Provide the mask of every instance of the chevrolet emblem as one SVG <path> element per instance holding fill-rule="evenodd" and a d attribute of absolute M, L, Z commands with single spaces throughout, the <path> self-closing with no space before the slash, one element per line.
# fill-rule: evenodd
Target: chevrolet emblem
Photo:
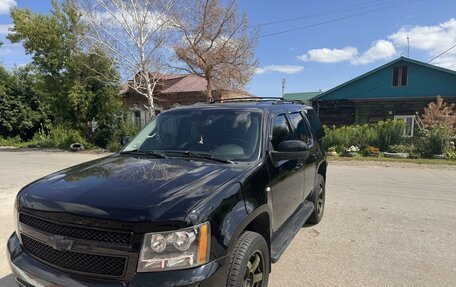
<path fill-rule="evenodd" d="M 48 245 L 54 249 L 63 251 L 64 250 L 71 250 L 74 243 L 74 240 L 67 239 L 63 236 L 59 235 L 50 235 L 48 241 Z"/>

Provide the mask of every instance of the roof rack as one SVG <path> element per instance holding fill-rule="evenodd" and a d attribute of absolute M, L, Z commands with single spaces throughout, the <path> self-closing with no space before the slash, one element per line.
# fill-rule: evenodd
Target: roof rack
<path fill-rule="evenodd" d="M 217 103 L 232 102 L 251 101 L 275 101 L 282 100 L 282 98 L 276 97 L 238 97 L 240 98 L 236 98 L 218 99 L 217 100 L 213 99 L 209 100 L 209 103 Z"/>
<path fill-rule="evenodd" d="M 215 99 L 209 100 L 209 103 L 216 103 L 235 102 L 266 102 L 270 101 L 274 103 L 290 103 L 303 104 L 305 103 L 300 100 L 287 100 L 281 97 L 244 97 L 240 98 L 233 98 L 223 99 L 213 100 Z"/>

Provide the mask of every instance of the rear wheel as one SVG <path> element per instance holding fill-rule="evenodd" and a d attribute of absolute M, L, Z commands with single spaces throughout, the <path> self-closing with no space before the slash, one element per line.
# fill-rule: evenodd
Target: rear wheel
<path fill-rule="evenodd" d="M 269 255 L 269 250 L 266 241 L 260 234 L 248 231 L 241 235 L 237 242 L 232 254 L 228 276 L 227 287 L 267 287 L 270 268 Z"/>
<path fill-rule="evenodd" d="M 315 187 L 310 199 L 313 203 L 315 207 L 315 208 L 311 215 L 307 221 L 307 223 L 312 224 L 318 224 L 321 220 L 323 216 L 325 204 L 325 180 L 323 176 L 319 174 L 318 173 Z"/>

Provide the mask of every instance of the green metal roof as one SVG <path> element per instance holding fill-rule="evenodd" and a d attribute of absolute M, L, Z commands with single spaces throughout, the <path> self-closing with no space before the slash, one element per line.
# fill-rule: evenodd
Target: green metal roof
<path fill-rule="evenodd" d="M 453 87 L 454 79 L 456 75 L 456 71 L 451 70 L 439 67 L 433 65 L 408 58 L 400 57 L 366 73 L 352 79 L 325 92 L 321 93 L 312 100 L 343 99 L 370 98 L 391 98 L 417 96 L 421 96 L 420 91 L 424 92 L 426 88 L 434 87 L 436 94 L 444 94 L 447 96 L 454 96 L 454 91 L 456 91 Z M 407 90 L 395 87 L 391 89 L 391 74 L 386 69 L 400 62 L 406 62 L 417 67 L 409 71 L 409 78 L 412 73 L 415 79 L 408 84 Z M 443 79 L 441 74 L 433 73 L 433 79 L 421 75 L 425 70 L 439 72 L 444 74 L 451 78 L 445 83 L 437 83 L 435 79 Z M 452 92 L 450 93 L 439 90 L 443 86 Z M 433 92 L 425 96 L 436 96 Z M 425 68 L 420 70 L 418 67 Z"/>
<path fill-rule="evenodd" d="M 301 93 L 285 93 L 283 97 L 284 99 L 289 100 L 294 100 L 309 101 L 322 93 L 320 92 L 303 92 Z"/>

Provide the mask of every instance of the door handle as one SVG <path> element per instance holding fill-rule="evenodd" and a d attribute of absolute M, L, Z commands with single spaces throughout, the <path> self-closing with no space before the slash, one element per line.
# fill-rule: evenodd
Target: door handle
<path fill-rule="evenodd" d="M 297 165 L 296 163 L 295 170 L 297 170 L 301 169 L 304 165 L 303 163 L 302 163 L 298 163 Z"/>

